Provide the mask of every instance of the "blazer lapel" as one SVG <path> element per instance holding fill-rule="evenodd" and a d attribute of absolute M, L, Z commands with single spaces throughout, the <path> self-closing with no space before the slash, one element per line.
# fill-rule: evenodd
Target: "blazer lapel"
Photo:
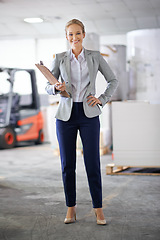
<path fill-rule="evenodd" d="M 85 55 L 88 67 L 90 82 L 90 83 L 87 89 L 86 94 L 87 95 L 93 94 L 92 92 L 93 78 L 94 69 L 93 66 L 93 60 L 92 55 L 90 51 L 85 49 Z"/>
<path fill-rule="evenodd" d="M 84 49 L 86 61 L 87 61 L 88 69 L 89 73 L 90 83 L 92 82 L 93 67 L 92 56 L 91 52 L 88 50 Z"/>
<path fill-rule="evenodd" d="M 70 51 L 67 51 L 65 57 L 64 62 L 66 71 L 68 78 L 69 83 L 71 84 L 71 77 L 70 64 Z"/>
<path fill-rule="evenodd" d="M 67 51 L 64 56 L 61 63 L 64 64 L 63 72 L 64 70 L 66 73 L 67 78 L 66 81 L 66 88 L 68 92 L 72 93 L 71 78 L 70 63 L 70 51 Z"/>

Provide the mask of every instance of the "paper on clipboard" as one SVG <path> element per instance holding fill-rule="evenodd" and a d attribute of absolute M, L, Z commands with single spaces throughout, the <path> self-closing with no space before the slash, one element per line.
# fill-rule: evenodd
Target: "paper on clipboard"
<path fill-rule="evenodd" d="M 36 65 L 36 66 L 46 78 L 49 82 L 51 85 L 56 85 L 54 84 L 58 83 L 58 80 L 57 80 L 46 66 L 44 66 L 42 61 L 41 60 L 39 65 L 39 63 L 34 65 Z M 69 98 L 70 97 L 68 93 L 65 91 L 61 92 L 60 93 L 61 96 Z"/>

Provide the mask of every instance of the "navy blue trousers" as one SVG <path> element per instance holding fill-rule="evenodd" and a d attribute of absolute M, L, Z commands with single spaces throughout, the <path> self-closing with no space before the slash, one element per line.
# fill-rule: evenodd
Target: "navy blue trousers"
<path fill-rule="evenodd" d="M 56 128 L 57 136 L 59 144 L 61 161 L 62 173 L 63 182 L 66 201 L 66 205 L 69 207 L 76 206 L 76 142 L 78 130 L 79 130 L 80 136 L 82 141 L 83 149 L 84 161 L 88 180 L 90 192 L 92 198 L 93 208 L 102 208 L 102 194 L 100 160 L 99 147 L 99 143 L 100 125 L 98 116 L 93 118 L 87 118 L 84 113 L 83 107 L 83 103 L 74 103 L 73 106 L 71 116 L 68 121 L 56 120 Z"/>

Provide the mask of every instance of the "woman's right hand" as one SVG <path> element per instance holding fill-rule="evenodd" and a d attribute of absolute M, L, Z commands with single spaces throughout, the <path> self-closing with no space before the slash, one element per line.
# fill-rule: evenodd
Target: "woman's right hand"
<path fill-rule="evenodd" d="M 66 87 L 65 82 L 61 83 L 59 82 L 54 85 L 56 90 L 61 91 L 62 92 L 66 90 Z"/>

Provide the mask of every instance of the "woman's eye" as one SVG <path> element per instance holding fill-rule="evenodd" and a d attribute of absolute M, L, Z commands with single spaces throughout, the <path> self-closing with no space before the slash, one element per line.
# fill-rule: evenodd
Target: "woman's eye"
<path fill-rule="evenodd" d="M 69 36 L 73 36 L 74 35 L 70 33 Z"/>
<path fill-rule="evenodd" d="M 77 33 L 77 35 L 80 35 L 80 33 Z"/>

